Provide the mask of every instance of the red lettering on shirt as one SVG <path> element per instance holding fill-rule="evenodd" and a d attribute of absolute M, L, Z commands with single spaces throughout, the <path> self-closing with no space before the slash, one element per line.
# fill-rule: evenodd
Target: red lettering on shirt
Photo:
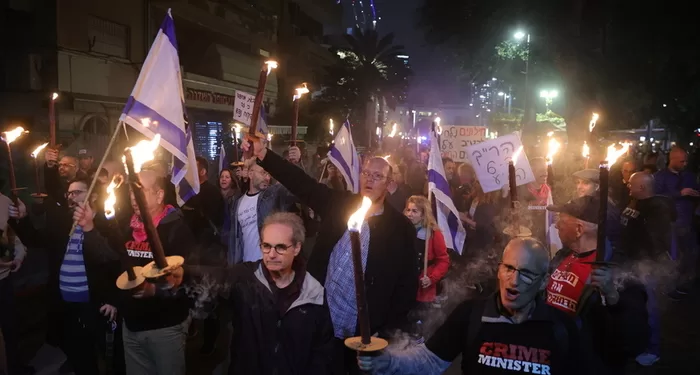
<path fill-rule="evenodd" d="M 591 264 L 585 263 L 594 261 L 596 254 L 593 252 L 584 258 L 577 257 L 573 253 L 563 261 L 551 275 L 547 288 L 547 294 L 546 303 L 571 315 L 575 315 L 581 295 L 592 270 Z"/>

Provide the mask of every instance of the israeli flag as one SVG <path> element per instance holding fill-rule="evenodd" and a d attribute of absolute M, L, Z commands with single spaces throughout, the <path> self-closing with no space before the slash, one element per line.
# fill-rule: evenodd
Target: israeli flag
<path fill-rule="evenodd" d="M 443 232 L 446 244 L 446 247 L 455 250 L 461 255 L 466 237 L 466 232 L 459 217 L 459 213 L 451 198 L 450 189 L 444 170 L 437 140 L 434 132 L 430 132 L 430 141 L 431 147 L 428 166 L 428 180 L 429 194 L 433 194 L 436 205 L 436 210 L 435 214 L 439 228 Z"/>
<path fill-rule="evenodd" d="M 138 79 L 124 109 L 120 119 L 150 139 L 157 134 L 161 135 L 160 145 L 173 155 L 172 183 L 176 186 L 178 203 L 182 205 L 199 192 L 199 181 L 191 130 L 187 123 L 184 107 L 184 99 L 177 44 L 173 18 L 169 9 L 140 72 Z"/>
<path fill-rule="evenodd" d="M 328 158 L 338 169 L 343 176 L 347 184 L 347 188 L 354 193 L 359 193 L 360 167 L 360 159 L 354 144 L 350 130 L 350 124 L 348 119 L 339 130 L 331 147 L 328 153 Z"/>

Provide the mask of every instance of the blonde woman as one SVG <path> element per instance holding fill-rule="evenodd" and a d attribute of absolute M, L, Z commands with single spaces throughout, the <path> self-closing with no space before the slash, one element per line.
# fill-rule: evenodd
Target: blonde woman
<path fill-rule="evenodd" d="M 417 301 L 421 303 L 431 303 L 435 300 L 437 283 L 445 276 L 449 268 L 450 263 L 450 259 L 448 255 L 444 237 L 438 227 L 434 217 L 428 200 L 422 196 L 415 195 L 408 198 L 404 212 L 405 216 L 412 222 L 416 229 L 417 233 L 419 248 L 418 254 L 419 254 L 421 270 L 419 278 L 419 287 L 417 297 Z M 428 245 L 428 260 L 427 277 L 423 269 L 423 258 L 425 251 L 425 242 L 427 230 L 431 230 L 430 242 Z"/>

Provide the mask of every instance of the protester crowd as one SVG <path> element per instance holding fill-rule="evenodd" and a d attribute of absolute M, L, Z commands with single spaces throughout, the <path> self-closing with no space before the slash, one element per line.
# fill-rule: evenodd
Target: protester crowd
<path fill-rule="evenodd" d="M 485 193 L 471 164 L 442 159 L 442 167 L 467 237 L 462 249 L 449 249 L 428 196 L 427 153 L 412 146 L 399 148 L 388 157 L 364 155 L 357 194 L 350 192 L 338 166 L 325 159 L 320 166 L 305 170 L 301 150 L 291 146 L 284 156 L 273 153 L 261 139 L 252 139 L 241 147 L 251 155 L 245 162 L 219 170 L 217 184 L 209 182 L 212 164 L 202 156 L 196 159 L 201 184 L 198 195 L 179 206 L 166 164 L 157 161 L 144 164 L 139 175 L 146 203 L 166 256 L 181 255 L 186 263 L 158 279 L 148 279 L 134 290 L 120 290 L 115 283 L 127 264 L 142 267 L 153 260 L 152 244 L 128 183 L 118 187 L 115 217 L 104 215 L 106 187 L 121 170 L 97 170 L 89 152 L 60 156 L 57 150 L 46 149 L 44 172 L 47 197 L 40 202 L 13 201 L 0 194 L 0 231 L 3 237 L 0 264 L 0 324 L 9 374 L 31 374 L 34 370 L 18 356 L 17 326 L 23 317 L 15 315 L 12 279 L 29 250 L 43 249 L 48 261 L 46 342 L 61 349 L 67 357 L 60 373 L 185 375 L 185 350 L 196 329 L 202 336 L 201 356 L 212 354 L 220 335 L 229 335 L 228 374 L 413 374 L 442 374 L 460 354 L 464 374 L 622 374 L 631 362 L 650 367 L 660 359 L 660 301 L 682 300 L 698 289 L 698 223 L 700 191 L 696 174 L 687 168 L 688 152 L 674 146 L 665 165 L 657 166 L 651 156 L 618 161 L 611 172 L 605 249 L 598 249 L 599 169 L 583 169 L 568 176 L 549 176 L 544 158 L 529 158 L 535 181 L 518 187 L 518 211 L 531 236 L 505 234 L 510 215 L 509 189 Z M 371 333 L 388 340 L 391 345 L 377 356 L 361 355 L 345 347 L 344 340 L 359 334 L 359 328 L 348 218 L 360 205 L 364 196 L 373 202 L 360 231 L 361 260 Z M 92 195 L 86 195 L 96 174 L 98 182 Z M 552 188 L 552 180 L 572 189 Z M 469 274 L 477 267 L 481 278 Z M 36 223 L 44 215 L 46 226 Z"/>

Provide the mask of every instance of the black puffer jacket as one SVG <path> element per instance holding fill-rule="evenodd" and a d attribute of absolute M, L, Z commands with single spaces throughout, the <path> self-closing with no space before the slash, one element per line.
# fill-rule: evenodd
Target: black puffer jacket
<path fill-rule="evenodd" d="M 333 348 L 333 329 L 328 308 L 324 303 L 324 287 L 306 272 L 299 296 L 282 317 L 268 281 L 264 275 L 260 261 L 241 263 L 229 269 L 227 282 L 231 287 L 228 300 L 232 304 L 233 316 L 233 336 L 231 346 L 231 363 L 228 374 L 287 375 L 317 375 L 330 374 Z"/>

